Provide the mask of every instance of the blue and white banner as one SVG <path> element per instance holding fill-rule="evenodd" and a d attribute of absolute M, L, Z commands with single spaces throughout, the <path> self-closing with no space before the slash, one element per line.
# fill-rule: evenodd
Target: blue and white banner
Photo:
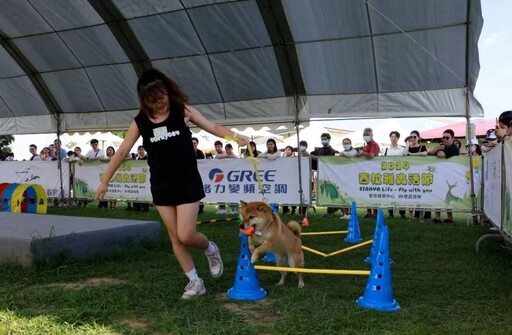
<path fill-rule="evenodd" d="M 212 159 L 198 160 L 198 167 L 203 183 L 206 197 L 201 201 L 208 203 L 237 203 L 241 200 L 247 201 L 260 201 L 264 198 L 270 202 L 294 205 L 300 205 L 298 157 L 286 158 L 282 157 L 275 160 L 258 159 L 257 172 L 250 159 Z M 152 197 L 150 192 L 149 177 L 149 168 L 146 161 L 138 161 L 126 160 L 121 166 L 110 181 L 105 199 L 110 199 L 152 202 Z M 81 166 L 75 165 L 75 180 L 74 185 L 75 197 L 93 199 L 108 164 L 109 163 L 97 161 L 86 161 Z M 302 184 L 305 204 L 310 204 L 311 185 L 310 158 L 301 158 Z M 260 177 L 262 190 L 260 188 L 257 175 Z"/>

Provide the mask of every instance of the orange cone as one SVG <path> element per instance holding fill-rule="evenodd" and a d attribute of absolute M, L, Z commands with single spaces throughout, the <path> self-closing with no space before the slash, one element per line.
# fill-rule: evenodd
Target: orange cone
<path fill-rule="evenodd" d="M 309 222 L 307 218 L 308 217 L 304 217 L 302 223 L 302 227 L 307 227 L 309 226 Z"/>

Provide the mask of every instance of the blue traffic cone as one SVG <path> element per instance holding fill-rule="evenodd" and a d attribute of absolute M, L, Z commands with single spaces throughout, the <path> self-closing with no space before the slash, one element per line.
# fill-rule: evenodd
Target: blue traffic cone
<path fill-rule="evenodd" d="M 357 214 L 356 203 L 352 202 L 350 217 L 348 228 L 348 232 L 346 237 L 343 241 L 350 243 L 358 243 L 362 241 L 359 225 Z"/>
<path fill-rule="evenodd" d="M 278 213 L 278 206 L 275 205 L 275 203 L 270 203 L 268 204 L 270 208 L 271 208 L 274 213 Z"/>
<path fill-rule="evenodd" d="M 248 238 L 245 234 L 240 234 L 241 240 L 241 245 L 236 274 L 233 287 L 227 291 L 227 297 L 231 299 L 244 300 L 258 300 L 266 297 L 267 293 L 260 285 L 258 275 L 251 261 L 251 254 L 248 245 Z"/>
<path fill-rule="evenodd" d="M 380 233 L 382 228 L 384 225 L 384 213 L 382 209 L 379 209 L 378 212 L 376 222 L 375 230 L 374 232 L 372 245 L 371 247 L 369 256 L 363 261 L 370 264 L 373 264 L 379 244 L 379 240 L 381 235 Z"/>
<path fill-rule="evenodd" d="M 356 300 L 357 305 L 364 308 L 373 309 L 379 311 L 394 312 L 399 310 L 400 306 L 397 301 L 393 298 L 393 293 L 391 267 L 389 252 L 389 228 L 386 226 L 382 226 L 381 231 L 380 241 L 375 259 L 372 265 L 370 273 L 363 296 L 362 296 Z"/>

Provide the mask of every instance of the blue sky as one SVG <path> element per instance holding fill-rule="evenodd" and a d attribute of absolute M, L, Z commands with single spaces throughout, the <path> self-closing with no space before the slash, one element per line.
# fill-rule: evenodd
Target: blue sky
<path fill-rule="evenodd" d="M 479 55 L 481 68 L 475 91 L 475 95 L 482 105 L 484 109 L 486 118 L 493 118 L 499 116 L 503 111 L 512 109 L 512 27 L 511 19 L 512 11 L 512 0 L 481 0 L 482 6 L 482 13 L 484 20 L 483 30 L 479 42 Z"/>

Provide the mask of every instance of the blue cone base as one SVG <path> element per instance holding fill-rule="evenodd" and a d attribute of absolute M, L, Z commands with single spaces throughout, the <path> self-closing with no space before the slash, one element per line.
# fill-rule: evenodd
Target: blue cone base
<path fill-rule="evenodd" d="M 400 310 L 400 306 L 398 302 L 397 301 L 393 299 L 393 301 L 389 302 L 382 302 L 363 298 L 365 297 L 363 296 L 362 296 L 356 300 L 356 304 L 361 307 L 364 308 L 371 309 L 379 311 L 388 312 L 395 312 L 399 310 Z"/>
<path fill-rule="evenodd" d="M 264 298 L 267 296 L 267 292 L 262 288 L 261 288 L 254 290 L 248 290 L 232 288 L 228 290 L 227 294 L 226 294 L 229 299 L 240 300 L 259 300 Z"/>
<path fill-rule="evenodd" d="M 362 238 L 360 237 L 348 237 L 344 239 L 345 242 L 350 243 L 358 243 L 362 241 Z"/>
<path fill-rule="evenodd" d="M 276 263 L 276 259 L 274 253 L 268 252 L 267 252 L 262 259 L 263 262 L 272 263 Z"/>

